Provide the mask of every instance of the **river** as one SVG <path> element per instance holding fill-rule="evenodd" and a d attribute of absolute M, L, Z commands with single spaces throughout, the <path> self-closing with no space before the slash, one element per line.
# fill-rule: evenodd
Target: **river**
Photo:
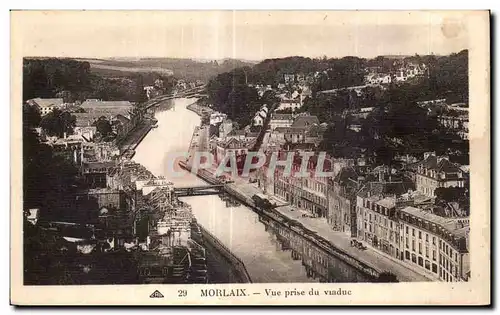
<path fill-rule="evenodd" d="M 216 195 L 182 198 L 191 205 L 197 221 L 218 238 L 237 256 L 243 261 L 254 283 L 285 282 L 314 282 L 318 280 L 308 276 L 301 260 L 293 259 L 290 250 L 282 250 L 281 244 L 275 234 L 260 221 L 258 215 L 248 207 L 225 201 Z M 135 161 L 142 164 L 156 175 L 163 175 L 178 187 L 192 185 L 205 185 L 203 181 L 192 174 L 184 171 L 181 177 L 173 176 L 169 170 L 167 161 L 172 158 L 172 152 L 186 152 L 190 142 L 194 128 L 200 124 L 200 117 L 186 108 L 190 104 L 196 99 L 181 99 L 170 100 L 172 106 L 166 106 L 162 109 L 157 109 L 155 116 L 158 120 L 158 128 L 152 130 L 136 148 Z"/>

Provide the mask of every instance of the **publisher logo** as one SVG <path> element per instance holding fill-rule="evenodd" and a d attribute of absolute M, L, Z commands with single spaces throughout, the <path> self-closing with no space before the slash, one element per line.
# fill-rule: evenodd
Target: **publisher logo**
<path fill-rule="evenodd" d="M 164 298 L 164 295 L 157 290 L 155 290 L 150 296 L 150 298 Z"/>

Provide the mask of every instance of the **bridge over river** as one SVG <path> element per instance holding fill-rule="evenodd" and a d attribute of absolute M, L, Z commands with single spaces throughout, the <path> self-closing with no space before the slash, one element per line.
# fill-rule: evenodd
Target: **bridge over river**
<path fill-rule="evenodd" d="M 186 107 L 196 100 L 183 98 L 165 101 L 172 102 L 171 106 L 159 106 L 154 114 L 158 122 L 158 128 L 152 129 L 136 149 L 136 153 L 133 159 L 148 168 L 153 174 L 164 176 L 177 187 L 186 189 L 177 189 L 177 193 L 187 194 L 190 188 L 192 194 L 210 191 L 214 194 L 181 197 L 182 200 L 191 205 L 193 213 L 199 223 L 219 240 L 229 250 L 243 262 L 253 283 L 280 283 L 334 281 L 368 281 L 365 277 L 354 269 L 330 256 L 325 252 L 315 248 L 303 235 L 294 234 L 290 231 L 276 228 L 273 223 L 267 221 L 247 206 L 230 202 L 221 196 L 215 195 L 216 190 L 224 188 L 211 186 L 190 172 L 172 172 L 171 162 L 174 154 L 187 151 L 195 128 L 200 125 L 200 117 Z M 328 276 L 322 272 L 328 262 Z"/>
<path fill-rule="evenodd" d="M 180 197 L 197 196 L 209 195 L 218 194 L 224 192 L 224 185 L 205 185 L 203 186 L 199 185 L 201 186 L 179 187 L 174 188 L 174 192 L 176 196 Z"/>

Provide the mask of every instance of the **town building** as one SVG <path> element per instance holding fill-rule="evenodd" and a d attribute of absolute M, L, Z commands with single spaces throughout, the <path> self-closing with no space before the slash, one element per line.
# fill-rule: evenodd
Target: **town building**
<path fill-rule="evenodd" d="M 84 138 L 88 141 L 92 141 L 97 131 L 95 124 L 96 121 L 94 115 L 86 113 L 75 113 L 71 114 L 76 117 L 76 121 L 74 129 L 74 134 L 80 136 Z"/>
<path fill-rule="evenodd" d="M 402 181 L 395 182 L 379 179 L 379 182 L 370 182 L 364 185 L 357 195 L 356 203 L 357 213 L 357 238 L 367 243 L 373 247 L 395 258 L 400 259 L 399 246 L 399 228 L 396 213 L 396 198 L 407 192 L 414 187 Z"/>
<path fill-rule="evenodd" d="M 266 114 L 261 111 L 260 111 L 254 116 L 253 121 L 253 125 L 256 126 L 263 126 L 264 122 L 266 118 Z"/>
<path fill-rule="evenodd" d="M 273 180 L 274 188 L 274 192 L 277 197 L 304 211 L 309 215 L 315 217 L 327 217 L 328 211 L 327 186 L 328 178 L 324 176 L 317 176 L 316 169 L 318 161 L 318 157 L 314 156 L 309 159 L 307 166 L 308 176 L 297 176 L 301 166 L 301 157 L 294 152 L 281 152 L 281 156 L 280 160 L 284 160 L 287 154 L 294 154 L 294 160 L 291 174 L 284 174 L 285 168 L 281 166 L 276 167 Z M 329 159 L 325 159 L 325 162 L 322 168 L 324 172 L 330 172 L 332 168 L 332 163 Z"/>
<path fill-rule="evenodd" d="M 223 140 L 225 140 L 227 136 L 233 129 L 233 122 L 229 119 L 225 119 L 219 126 L 219 138 Z"/>
<path fill-rule="evenodd" d="M 310 115 L 307 113 L 301 113 L 295 117 L 293 124 L 292 122 L 292 127 L 309 128 L 314 125 L 318 125 L 320 124 L 319 120 L 316 116 Z"/>
<path fill-rule="evenodd" d="M 64 106 L 65 102 L 64 103 L 63 98 L 37 98 L 26 101 L 28 104 L 36 107 L 39 111 L 41 115 L 42 116 L 46 115 L 51 112 L 55 109 L 60 109 Z"/>
<path fill-rule="evenodd" d="M 444 127 L 452 131 L 457 133 L 462 139 L 467 140 L 468 138 L 468 134 L 469 130 L 468 126 L 469 120 L 467 112 L 450 112 L 450 113 L 439 115 L 437 118 L 439 123 Z"/>
<path fill-rule="evenodd" d="M 424 154 L 424 160 L 410 167 L 415 170 L 415 175 L 416 189 L 420 192 L 431 197 L 435 197 L 435 192 L 436 188 L 459 187 L 464 187 L 466 179 L 464 171 L 460 169 L 460 167 L 450 162 L 447 156 L 437 157 L 434 152 L 428 152 Z"/>
<path fill-rule="evenodd" d="M 357 194 L 360 188 L 361 184 L 358 174 L 352 166 L 348 166 L 342 168 L 334 178 L 328 180 L 328 211 L 327 220 L 333 230 L 343 232 L 353 237 L 356 237 L 357 231 L 357 225 L 356 204 Z"/>
<path fill-rule="evenodd" d="M 121 114 L 119 114 L 115 116 L 111 122 L 112 129 L 115 134 L 116 134 L 118 138 L 121 138 L 125 136 L 132 130 L 134 126 L 129 118 L 128 118 Z"/>
<path fill-rule="evenodd" d="M 364 108 L 360 108 L 358 112 L 353 114 L 352 116 L 359 118 L 361 118 L 366 119 L 370 113 L 374 110 L 374 107 L 362 107 Z"/>
<path fill-rule="evenodd" d="M 277 109 L 278 110 L 291 110 L 289 111 L 294 112 L 298 109 L 301 108 L 302 104 L 300 99 L 295 99 L 284 97 L 282 97 L 280 101 L 280 103 Z"/>
<path fill-rule="evenodd" d="M 291 127 L 292 123 L 293 125 L 293 114 L 281 114 L 274 113 L 270 115 L 272 116 L 271 117 L 269 125 L 270 125 L 270 129 L 273 130 L 277 128 L 278 127 Z"/>
<path fill-rule="evenodd" d="M 217 113 L 212 113 L 210 116 L 210 125 L 215 125 L 223 122 L 227 117 L 227 115 L 226 114 L 215 112 Z"/>
<path fill-rule="evenodd" d="M 216 154 L 215 158 L 217 163 L 219 163 L 225 159 L 225 157 L 231 155 L 229 154 L 234 154 L 236 157 L 242 155 L 247 155 L 248 151 L 251 146 L 251 144 L 245 141 L 234 139 L 236 138 L 232 138 L 225 141 L 218 141 L 216 149 Z"/>
<path fill-rule="evenodd" d="M 107 174 L 109 170 L 115 167 L 116 163 L 112 161 L 107 161 L 103 162 L 83 162 L 81 168 L 81 172 L 90 188 L 103 188 L 107 187 Z"/>
<path fill-rule="evenodd" d="M 295 75 L 293 74 L 284 74 L 284 80 L 285 84 L 294 83 L 295 81 Z"/>
<path fill-rule="evenodd" d="M 441 281 L 454 282 L 468 280 L 470 271 L 468 247 L 468 238 L 469 226 L 461 224 L 455 220 L 439 216 L 416 207 L 408 206 L 398 210 L 397 218 L 400 223 L 400 255 L 401 259 L 413 268 L 417 268 L 432 274 Z"/>
<path fill-rule="evenodd" d="M 278 127 L 276 128 L 275 128 L 271 135 L 271 137 L 277 141 L 284 143 L 303 143 L 305 142 L 306 132 L 307 129 L 302 127 Z"/>

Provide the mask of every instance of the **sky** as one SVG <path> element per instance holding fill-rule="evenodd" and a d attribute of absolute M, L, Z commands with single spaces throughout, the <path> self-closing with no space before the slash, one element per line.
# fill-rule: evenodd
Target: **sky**
<path fill-rule="evenodd" d="M 16 11 L 11 14 L 12 43 L 16 44 L 23 56 L 91 57 L 97 58 L 120 57 L 158 57 L 212 59 L 230 58 L 252 60 L 290 56 L 323 57 L 340 57 L 347 56 L 374 57 L 380 55 L 398 55 L 431 54 L 444 55 L 468 48 L 469 31 L 466 16 L 459 11 L 449 12 L 416 11 L 412 12 L 395 11 L 389 12 L 373 11 L 189 11 Z"/>

